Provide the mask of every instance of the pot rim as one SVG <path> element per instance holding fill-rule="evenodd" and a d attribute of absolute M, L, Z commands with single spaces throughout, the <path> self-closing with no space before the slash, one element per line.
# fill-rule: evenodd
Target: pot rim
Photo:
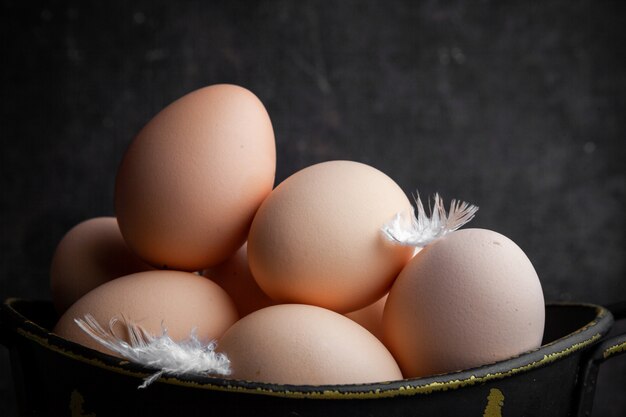
<path fill-rule="evenodd" d="M 266 383 L 207 376 L 163 374 L 156 382 L 193 388 L 234 393 L 254 394 L 292 398 L 329 399 L 375 399 L 405 396 L 421 395 L 461 388 L 494 380 L 506 378 L 551 364 L 599 342 L 609 331 L 613 323 L 613 317 L 607 308 L 594 304 L 570 302 L 548 302 L 545 307 L 570 308 L 584 308 L 595 310 L 595 317 L 585 325 L 566 335 L 532 350 L 505 360 L 483 365 L 479 367 L 424 377 L 412 378 L 385 382 L 332 385 L 295 385 Z M 20 336 L 62 355 L 113 372 L 142 379 L 155 373 L 156 370 L 91 349 L 62 338 L 29 319 L 16 309 L 21 304 L 50 304 L 50 301 L 34 301 L 17 298 L 8 298 L 2 305 L 3 314 L 11 323 L 11 329 Z"/>

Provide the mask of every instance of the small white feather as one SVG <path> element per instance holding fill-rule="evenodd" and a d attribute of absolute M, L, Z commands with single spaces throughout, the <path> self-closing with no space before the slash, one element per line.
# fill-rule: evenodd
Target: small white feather
<path fill-rule="evenodd" d="M 417 216 L 414 211 L 398 213 L 387 223 L 382 228 L 383 234 L 391 241 L 400 245 L 422 247 L 443 236 L 458 229 L 473 219 L 479 207 L 462 201 L 452 200 L 447 214 L 443 202 L 439 194 L 435 194 L 433 206 L 430 217 L 426 213 L 418 193 L 415 199 L 417 210 Z"/>
<path fill-rule="evenodd" d="M 104 347 L 133 362 L 158 370 L 157 372 L 146 378 L 138 388 L 145 388 L 165 373 L 176 375 L 193 374 L 205 376 L 212 375 L 229 375 L 231 372 L 229 359 L 222 353 L 214 352 L 217 345 L 214 340 L 205 345 L 198 339 L 196 329 L 192 329 L 189 339 L 178 342 L 171 339 L 164 325 L 162 323 L 162 334 L 158 336 L 153 335 L 137 324 L 115 317 L 110 320 L 108 330 L 104 329 L 91 314 L 86 314 L 83 319 L 75 317 L 74 321 L 81 329 Z M 113 329 L 118 324 L 125 326 L 129 336 L 129 342 L 116 335 Z"/>

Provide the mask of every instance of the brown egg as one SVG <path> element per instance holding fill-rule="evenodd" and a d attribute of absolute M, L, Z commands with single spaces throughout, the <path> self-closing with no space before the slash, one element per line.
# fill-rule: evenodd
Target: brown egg
<path fill-rule="evenodd" d="M 248 238 L 248 253 L 251 271 L 260 287 L 271 297 L 279 302 L 313 304 L 343 313 L 356 310 L 374 302 L 386 293 L 394 279 L 413 253 L 413 248 L 392 244 L 382 234 L 381 227 L 398 212 L 412 210 L 409 200 L 397 184 L 385 174 L 365 164 L 349 161 L 329 161 L 305 168 L 286 179 L 265 200 L 255 216 Z"/>
<path fill-rule="evenodd" d="M 115 190 L 115 207 L 122 234 L 130 248 L 147 262 L 159 268 L 195 271 L 221 263 L 231 256 L 244 242 L 252 219 L 258 207 L 273 187 L 276 164 L 274 135 L 270 119 L 263 105 L 253 93 L 241 87 L 223 84 L 206 87 L 192 92 L 172 103 L 155 116 L 139 133 L 128 148 L 118 171 Z"/>
<path fill-rule="evenodd" d="M 71 306 L 59 320 L 53 331 L 64 338 L 102 352 L 115 355 L 82 331 L 74 321 L 75 318 L 81 318 L 90 313 L 105 329 L 112 318 L 117 317 L 139 325 L 153 335 L 162 335 L 162 326 L 166 327 L 170 337 L 177 341 L 189 338 L 192 330 L 196 327 L 198 338 L 205 342 L 216 339 L 239 318 L 231 298 L 215 283 L 203 277 L 187 272 L 154 270 L 128 275 L 108 282 L 92 290 Z M 124 331 L 120 328 L 119 335 L 123 335 Z"/>
<path fill-rule="evenodd" d="M 228 330 L 218 342 L 218 350 L 225 353 L 230 360 L 234 379 L 283 384 L 302 384 L 311 385 L 379 382 L 402 379 L 402 375 L 394 359 L 382 343 L 364 328 L 342 315 L 316 306 L 287 304 L 268 307 L 257 311 L 240 320 Z"/>
<path fill-rule="evenodd" d="M 540 346 L 544 329 L 545 309 L 541 284 L 531 263 L 522 250 L 512 241 L 499 233 L 482 229 L 464 229 L 452 233 L 428 245 L 417 254 L 401 272 L 390 291 L 383 315 L 384 340 L 398 362 L 405 377 L 416 377 L 465 369 L 503 360 Z"/>
<path fill-rule="evenodd" d="M 254 279 L 249 268 L 247 254 L 247 244 L 244 244 L 233 256 L 223 263 L 214 267 L 209 268 L 203 271 L 203 275 L 215 282 L 221 287 L 230 295 L 236 306 L 241 318 L 259 309 L 275 304 L 276 303 L 262 291 Z"/>
<path fill-rule="evenodd" d="M 374 303 L 367 306 L 361 309 L 346 314 L 344 315 L 365 328 L 380 340 L 382 340 L 383 334 L 382 320 L 385 303 L 388 295 L 386 295 Z"/>
<path fill-rule="evenodd" d="M 115 278 L 133 273 L 153 269 L 127 248 L 114 217 L 101 217 L 84 221 L 67 232 L 58 245 L 53 257 L 50 270 L 51 290 L 53 303 L 58 313 L 63 313 L 68 307 L 85 294 L 100 285 Z"/>
<path fill-rule="evenodd" d="M 384 296 L 374 303 L 355 311 L 345 314 L 345 316 L 356 322 L 368 330 L 380 340 L 382 341 L 383 335 L 384 334 L 382 321 L 384 309 L 388 296 L 386 293 Z M 416 248 L 413 255 L 417 254 L 422 248 Z"/>

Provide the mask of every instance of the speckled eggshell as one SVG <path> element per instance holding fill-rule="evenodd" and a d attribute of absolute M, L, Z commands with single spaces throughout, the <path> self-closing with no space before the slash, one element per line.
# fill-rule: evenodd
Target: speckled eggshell
<path fill-rule="evenodd" d="M 121 231 L 130 248 L 147 262 L 159 268 L 194 271 L 221 263 L 231 256 L 243 243 L 256 210 L 273 187 L 276 164 L 276 155 L 273 128 L 268 114 L 260 100 L 248 90 L 235 85 L 219 84 L 197 90 L 177 100 L 162 110 L 138 133 L 125 153 L 117 174 L 115 192 L 115 207 Z"/>
<path fill-rule="evenodd" d="M 400 187 L 389 177 L 373 167 L 353 161 L 328 161 L 311 166 L 295 173 L 276 187 L 262 204 L 254 219 L 248 238 L 248 256 L 252 273 L 258 284 L 270 297 L 279 302 L 317 305 L 342 313 L 356 310 L 374 302 L 387 292 L 393 280 L 412 255 L 413 249 L 390 243 L 382 234 L 381 227 L 398 212 L 412 210 L 410 202 Z"/>
<path fill-rule="evenodd" d="M 203 275 L 220 285 L 231 297 L 235 304 L 241 318 L 259 309 L 275 304 L 273 300 L 262 291 L 254 279 L 249 269 L 247 253 L 247 244 L 244 244 L 231 258 L 219 265 L 207 269 L 203 271 Z"/>
<path fill-rule="evenodd" d="M 545 316 L 544 300 L 540 281 L 529 259 L 515 243 L 501 234 L 486 229 L 464 229 L 452 233 L 427 246 L 412 259 L 399 275 L 389 294 L 383 315 L 384 341 L 397 360 L 405 377 L 417 377 L 471 368 L 505 359 L 539 347 L 542 340 Z"/>
<path fill-rule="evenodd" d="M 189 338 L 193 327 L 197 328 L 197 335 L 203 342 L 208 342 L 221 336 L 238 318 L 235 305 L 225 291 L 212 281 L 196 274 L 186 272 L 154 270 L 136 273 L 115 279 L 96 288 L 88 293 L 71 306 L 59 320 L 52 332 L 81 345 L 106 353 L 116 355 L 95 341 L 81 330 L 74 321 L 75 318 L 81 318 L 90 313 L 105 329 L 113 317 L 123 318 L 141 326 L 153 335 L 162 335 L 162 324 L 167 328 L 168 334 L 177 341 Z M 123 335 L 124 331 L 120 329 L 118 334 Z"/>
<path fill-rule="evenodd" d="M 68 231 L 57 246 L 51 263 L 50 274 L 51 293 L 54 306 L 60 315 L 74 302 L 91 290 L 104 283 L 116 278 L 133 273 L 153 269 L 153 268 L 128 249 L 120 232 L 116 219 L 112 217 L 100 217 L 83 221 Z"/>
<path fill-rule="evenodd" d="M 307 305 L 286 304 L 271 306 L 257 311 L 243 318 L 230 328 L 218 342 L 218 351 L 224 352 L 230 360 L 233 373 L 231 377 L 235 379 L 270 383 L 308 385 L 363 383 L 397 380 L 403 377 L 393 357 L 382 343 L 364 328 L 342 315 L 319 307 Z"/>

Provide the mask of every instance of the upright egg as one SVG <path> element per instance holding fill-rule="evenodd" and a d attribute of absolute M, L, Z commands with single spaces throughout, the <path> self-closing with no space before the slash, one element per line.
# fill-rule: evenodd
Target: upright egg
<path fill-rule="evenodd" d="M 397 360 L 405 377 L 416 377 L 471 368 L 505 359 L 539 347 L 543 336 L 545 313 L 544 299 L 539 278 L 529 259 L 515 243 L 501 234 L 486 229 L 462 229 L 439 239 L 422 249 L 404 268 L 390 290 L 383 316 L 384 341 Z"/>
<path fill-rule="evenodd" d="M 160 268 L 195 271 L 223 262 L 235 252 L 243 243 L 256 210 L 273 187 L 276 163 L 276 155 L 273 128 L 268 114 L 260 100 L 249 90 L 234 85 L 220 84 L 196 90 L 175 101 L 160 112 L 138 133 L 127 150 L 118 170 L 115 187 L 115 207 L 121 231 L 130 248 L 148 263 Z"/>
<path fill-rule="evenodd" d="M 255 217 L 248 238 L 248 255 L 251 271 L 258 284 L 270 297 L 279 302 L 317 305 L 342 313 L 353 311 L 374 302 L 383 296 L 396 276 L 411 256 L 414 249 L 393 244 L 381 234 L 381 226 L 399 212 L 412 210 L 410 202 L 400 187 L 389 177 L 375 168 L 354 161 L 328 161 L 311 166 L 295 173 L 276 187 L 262 204 Z"/>
<path fill-rule="evenodd" d="M 50 270 L 50 278 L 52 301 L 58 313 L 62 313 L 73 303 L 92 289 L 112 279 L 133 273 L 152 269 L 152 267 L 144 262 L 127 247 L 121 234 L 115 217 L 100 217 L 83 221 L 69 230 L 58 244 L 53 257 Z"/>
<path fill-rule="evenodd" d="M 164 326 L 172 340 L 179 341 L 189 338 L 194 328 L 199 339 L 206 343 L 221 336 L 238 318 L 234 304 L 228 295 L 215 283 L 203 277 L 187 272 L 154 270 L 141 272 L 121 277 L 97 287 L 78 300 L 60 318 L 53 331 L 57 334 L 79 344 L 105 353 L 114 354 L 82 331 L 73 319 L 82 319 L 90 313 L 102 327 L 107 328 L 111 319 L 115 318 L 139 325 L 152 335 L 161 335 Z M 125 335 L 124 327 L 115 330 L 117 335 Z"/>
<path fill-rule="evenodd" d="M 236 379 L 272 383 L 317 385 L 379 382 L 402 379 L 400 369 L 392 356 L 383 344 L 364 328 L 342 315 L 319 307 L 308 305 L 285 304 L 272 306 L 259 310 L 241 319 L 225 333 L 218 343 L 218 350 L 226 354 L 232 365 L 232 377 Z"/>

